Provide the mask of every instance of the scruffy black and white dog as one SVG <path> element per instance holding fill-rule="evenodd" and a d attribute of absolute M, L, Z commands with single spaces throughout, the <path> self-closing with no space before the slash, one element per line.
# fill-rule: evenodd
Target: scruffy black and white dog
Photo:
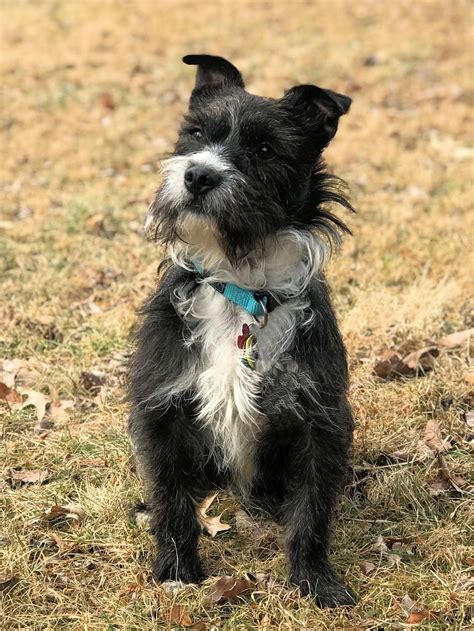
<path fill-rule="evenodd" d="M 340 180 L 326 173 L 320 154 L 336 133 L 339 117 L 349 111 L 350 98 L 309 84 L 292 88 L 279 100 L 248 94 L 239 70 L 223 58 L 205 55 L 189 55 L 183 62 L 197 66 L 196 82 L 173 156 L 165 162 L 163 182 L 149 210 L 148 222 L 155 226 L 156 239 L 169 248 L 159 288 L 145 306 L 131 376 L 130 434 L 148 483 L 149 505 L 158 552 L 153 568 L 154 578 L 199 582 L 204 574 L 198 555 L 199 522 L 195 510 L 212 488 L 229 487 L 269 509 L 285 525 L 291 580 L 324 607 L 354 603 L 353 593 L 337 578 L 328 558 L 331 517 L 346 474 L 354 424 L 346 395 L 348 375 L 345 352 L 322 270 L 331 247 L 348 228 L 326 208 L 332 202 L 351 208 L 341 192 Z"/>

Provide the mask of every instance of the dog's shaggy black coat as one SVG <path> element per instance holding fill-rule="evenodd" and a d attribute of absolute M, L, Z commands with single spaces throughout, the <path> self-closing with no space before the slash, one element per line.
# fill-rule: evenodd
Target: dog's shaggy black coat
<path fill-rule="evenodd" d="M 320 155 L 336 132 L 339 116 L 349 111 L 350 98 L 312 86 L 298 86 L 288 91 L 280 101 L 247 94 L 240 72 L 223 58 L 202 55 L 185 57 L 184 62 L 198 66 L 196 84 L 174 154 L 180 159 L 210 148 L 226 162 L 212 194 L 165 193 L 166 179 L 150 210 L 160 241 L 171 245 L 185 242 L 183 217 L 200 216 L 214 225 L 219 244 L 232 269 L 237 270 L 253 252 L 265 257 L 265 244 L 284 229 L 306 238 L 310 232 L 319 236 L 321 242 L 335 239 L 347 227 L 326 208 L 326 202 L 336 202 L 350 209 L 337 179 L 326 173 Z M 305 301 L 290 340 L 274 363 L 261 373 L 256 404 L 264 422 L 255 441 L 254 473 L 246 491 L 247 497 L 266 506 L 285 525 L 291 581 L 299 586 L 303 594 L 311 593 L 322 607 L 354 603 L 353 593 L 337 578 L 328 558 L 331 518 L 346 474 L 354 424 L 347 398 L 348 374 L 345 351 L 323 273 L 317 270 L 297 299 Z M 203 345 L 200 341 L 188 342 L 196 323 L 177 307 L 178 297 L 202 290 L 191 264 L 183 267 L 168 261 L 158 289 L 144 308 L 130 380 L 130 433 L 148 485 L 148 499 L 158 551 L 152 570 L 156 580 L 179 579 L 185 582 L 199 582 L 205 574 L 198 556 L 198 541 L 201 530 L 195 508 L 212 489 L 232 485 L 239 475 L 225 462 L 223 449 L 212 430 L 212 418 L 205 423 L 199 418 L 200 394 L 195 381 L 184 376 L 201 372 Z M 293 298 L 275 293 L 283 311 Z M 230 178 L 228 188 L 219 184 L 220 176 Z M 239 308 L 223 304 L 233 314 Z"/>

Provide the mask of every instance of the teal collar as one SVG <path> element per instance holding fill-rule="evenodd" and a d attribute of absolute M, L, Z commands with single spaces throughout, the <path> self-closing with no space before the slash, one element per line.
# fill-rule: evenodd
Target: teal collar
<path fill-rule="evenodd" d="M 275 301 L 271 295 L 267 292 L 255 292 L 238 286 L 232 283 L 214 282 L 208 282 L 208 284 L 230 301 L 242 308 L 255 318 L 263 316 L 264 326 L 266 322 L 267 313 L 274 308 L 273 304 Z M 198 282 L 203 282 L 209 274 L 205 273 L 200 261 L 194 259 L 192 262 L 197 273 L 198 277 Z"/>

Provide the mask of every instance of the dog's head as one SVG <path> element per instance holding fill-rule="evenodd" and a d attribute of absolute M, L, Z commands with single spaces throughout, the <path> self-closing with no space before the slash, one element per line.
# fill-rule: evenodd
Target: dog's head
<path fill-rule="evenodd" d="M 289 90 L 278 100 L 257 96 L 247 92 L 240 72 L 228 61 L 220 57 L 205 55 L 187 55 L 182 61 L 197 66 L 196 82 L 190 98 L 189 110 L 183 122 L 173 156 L 165 162 L 163 182 L 149 210 L 149 221 L 156 221 L 158 239 L 164 242 L 197 242 L 208 231 L 212 231 L 226 255 L 236 264 L 251 251 L 265 242 L 266 237 L 279 230 L 290 227 L 311 228 L 325 227 L 330 232 L 336 225 L 343 229 L 345 225 L 324 208 L 324 202 L 334 201 L 350 207 L 334 185 L 334 179 L 322 172 L 320 155 L 336 133 L 340 116 L 349 110 L 351 98 L 311 85 L 299 85 Z"/>

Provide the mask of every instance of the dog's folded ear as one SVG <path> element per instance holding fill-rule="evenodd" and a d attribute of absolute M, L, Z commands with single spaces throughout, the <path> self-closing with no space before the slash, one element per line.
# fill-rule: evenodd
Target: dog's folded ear
<path fill-rule="evenodd" d="M 311 126 L 315 126 L 324 144 L 328 143 L 336 133 L 340 116 L 346 114 L 349 110 L 352 102 L 350 97 L 343 95 L 328 89 L 324 89 L 313 85 L 298 85 L 285 92 L 282 102 L 286 103 L 304 117 Z"/>
<path fill-rule="evenodd" d="M 188 55 L 183 58 L 183 62 L 189 65 L 197 65 L 195 91 L 205 86 L 217 86 L 225 84 L 242 88 L 244 88 L 244 82 L 240 73 L 236 67 L 224 58 L 218 56 L 204 55 Z"/>

